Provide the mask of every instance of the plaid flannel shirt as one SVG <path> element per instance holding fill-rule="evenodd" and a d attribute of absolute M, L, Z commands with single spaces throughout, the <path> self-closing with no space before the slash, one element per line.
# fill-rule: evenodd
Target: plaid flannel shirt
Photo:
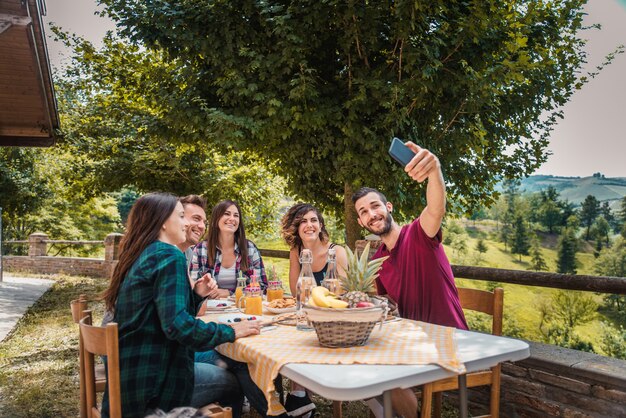
<path fill-rule="evenodd" d="M 222 252 L 218 247 L 216 250 L 216 259 L 214 265 L 209 265 L 207 251 L 207 242 L 206 240 L 199 243 L 194 247 L 191 268 L 190 276 L 192 280 L 197 281 L 207 272 L 212 274 L 213 278 L 218 282 L 218 286 L 221 287 L 219 281 L 219 273 L 221 268 L 222 258 Z M 261 255 L 255 244 L 251 241 L 247 239 L 248 255 L 248 270 L 240 272 L 247 278 L 248 285 L 252 274 L 256 276 L 263 292 L 267 287 L 267 279 Z M 237 243 L 235 243 L 235 252 L 236 256 L 235 269 L 235 276 L 239 276 L 241 261 L 242 257 Z M 231 288 L 227 288 L 232 294 L 235 290 L 235 285 Z"/>
<path fill-rule="evenodd" d="M 179 406 L 189 405 L 194 385 L 194 352 L 210 350 L 222 343 L 235 341 L 234 330 L 229 326 L 213 323 L 206 323 L 194 317 L 202 300 L 191 288 L 188 280 L 185 256 L 177 247 L 158 241 L 148 246 L 131 267 L 120 286 L 114 318 L 119 327 L 119 344 L 122 409 L 124 417 L 144 417 L 148 409 L 158 408 L 167 411 Z M 103 403 L 103 417 L 108 417 L 108 397 L 106 393 Z"/>

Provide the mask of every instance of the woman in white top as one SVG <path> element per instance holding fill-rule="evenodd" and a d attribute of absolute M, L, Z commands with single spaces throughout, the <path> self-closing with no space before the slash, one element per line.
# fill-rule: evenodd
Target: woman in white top
<path fill-rule="evenodd" d="M 263 291 L 267 288 L 267 279 L 262 259 L 259 250 L 252 241 L 246 239 L 244 226 L 239 205 L 233 200 L 225 200 L 220 202 L 213 208 L 206 240 L 201 242 L 194 248 L 190 276 L 193 280 L 197 280 L 208 274 L 217 281 L 218 287 L 209 297 L 214 298 L 227 297 L 234 293 L 237 284 L 236 280 L 240 272 L 250 283 L 250 278 L 255 275 Z"/>

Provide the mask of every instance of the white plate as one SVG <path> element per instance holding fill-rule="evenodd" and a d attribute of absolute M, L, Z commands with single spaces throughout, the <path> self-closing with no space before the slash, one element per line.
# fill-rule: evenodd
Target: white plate
<path fill-rule="evenodd" d="M 234 302 L 228 300 L 220 299 L 207 299 L 206 304 L 207 308 L 213 310 L 220 310 L 227 309 L 233 306 Z"/>
<path fill-rule="evenodd" d="M 266 305 L 264 305 L 264 309 L 268 311 L 269 312 L 276 314 L 291 312 L 295 312 L 296 311 L 296 307 L 294 306 L 286 308 L 273 308 Z"/>
<path fill-rule="evenodd" d="M 232 324 L 239 321 L 235 321 L 235 319 L 239 318 L 240 319 L 246 319 L 250 320 L 249 318 L 255 317 L 257 321 L 262 319 L 262 317 L 258 315 L 250 315 L 239 313 L 233 313 L 231 314 L 225 314 L 218 317 L 217 320 L 219 323 L 226 324 Z"/>

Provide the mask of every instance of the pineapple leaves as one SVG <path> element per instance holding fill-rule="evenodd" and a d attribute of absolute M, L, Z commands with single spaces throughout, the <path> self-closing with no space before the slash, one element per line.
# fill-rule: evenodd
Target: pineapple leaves
<path fill-rule="evenodd" d="M 346 292 L 357 291 L 367 293 L 374 291 L 374 282 L 383 263 L 388 257 L 388 256 L 369 261 L 368 259 L 370 248 L 370 243 L 368 243 L 359 257 L 358 252 L 353 252 L 348 246 L 346 248 L 348 263 L 348 267 L 345 271 L 345 277 L 341 277 L 342 286 Z"/>

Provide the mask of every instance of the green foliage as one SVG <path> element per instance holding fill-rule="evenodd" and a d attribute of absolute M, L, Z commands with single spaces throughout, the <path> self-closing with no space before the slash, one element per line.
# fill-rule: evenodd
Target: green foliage
<path fill-rule="evenodd" d="M 615 240 L 613 247 L 603 249 L 596 261 L 594 265 L 595 272 L 600 275 L 619 277 L 626 277 L 626 239 L 619 237 Z M 609 294 L 604 296 L 605 306 L 609 309 L 613 311 L 626 320 L 626 295 Z"/>
<path fill-rule="evenodd" d="M 502 219 L 502 227 L 500 235 L 501 239 L 505 246 L 512 245 L 512 243 L 515 239 L 514 223 L 516 219 L 518 210 L 518 203 L 520 199 L 519 186 L 519 180 L 506 180 L 503 182 L 505 209 Z"/>
<path fill-rule="evenodd" d="M 557 272 L 565 274 L 571 273 L 572 274 L 576 274 L 577 270 L 576 259 L 576 253 L 578 249 L 578 241 L 572 228 L 570 227 L 564 230 L 564 232 L 559 241 L 558 248 Z"/>
<path fill-rule="evenodd" d="M 443 237 L 443 244 L 450 246 L 453 250 L 454 255 L 463 260 L 468 251 L 468 235 L 465 229 L 458 219 L 449 218 L 446 222 L 445 229 L 445 233 Z"/>
<path fill-rule="evenodd" d="M 576 350 L 590 352 L 594 352 L 594 348 L 592 343 L 581 340 L 581 338 L 570 329 L 564 328 L 560 325 L 552 325 L 547 329 L 546 339 L 546 343 Z"/>
<path fill-rule="evenodd" d="M 611 228 L 608 221 L 602 216 L 598 216 L 594 222 L 591 229 L 591 236 L 599 243 L 604 242 L 607 247 L 610 241 Z M 601 244 L 600 247 L 601 250 Z"/>
<path fill-rule="evenodd" d="M 488 250 L 488 248 L 485 243 L 483 239 L 479 239 L 476 245 L 476 251 L 477 251 L 481 254 L 486 253 Z"/>
<path fill-rule="evenodd" d="M 517 215 L 513 227 L 513 239 L 511 245 L 511 253 L 515 254 L 519 254 L 520 260 L 522 255 L 528 255 L 530 247 L 530 242 L 527 229 L 526 228 L 526 223 L 524 219 L 521 215 Z"/>
<path fill-rule="evenodd" d="M 0 147 L 0 207 L 2 207 L 2 235 L 4 240 L 21 240 L 26 239 L 28 235 L 34 231 L 34 226 L 28 222 L 28 216 L 36 212 L 43 204 L 46 198 L 50 195 L 50 191 L 46 186 L 46 178 L 39 165 L 36 150 L 13 147 Z"/>
<path fill-rule="evenodd" d="M 602 252 L 599 258 L 595 261 L 594 268 L 596 273 L 600 275 L 620 277 L 626 277 L 626 238 L 618 237 L 611 248 L 605 248 Z"/>
<path fill-rule="evenodd" d="M 89 197 L 74 193 L 68 187 L 62 176 L 68 169 L 72 156 L 58 149 L 53 148 L 47 149 L 27 150 L 16 148 L 0 148 L 0 166 L 2 187 L 0 192 L 3 208 L 3 239 L 8 240 L 24 240 L 35 231 L 47 233 L 50 239 L 81 240 L 81 239 L 102 240 L 108 233 L 117 231 L 119 227 L 119 217 L 113 199 L 107 196 Z M 71 254 L 87 256 L 102 250 L 102 247 L 82 247 Z M 68 255 L 69 247 L 49 247 L 51 255 Z M 21 254 L 26 249 L 11 246 L 10 254 Z"/>
<path fill-rule="evenodd" d="M 209 212 L 212 205 L 225 198 L 236 200 L 240 203 L 247 228 L 252 232 L 267 233 L 274 224 L 274 210 L 284 193 L 285 181 L 273 174 L 272 164 L 252 151 L 234 151 L 231 143 L 218 150 L 215 141 L 216 130 L 204 121 L 194 120 L 192 114 L 181 113 L 193 98 L 188 96 L 185 87 L 187 75 L 178 62 L 168 62 L 163 52 L 141 49 L 108 35 L 101 50 L 95 50 L 91 44 L 79 38 L 65 37 L 66 41 L 74 50 L 74 62 L 59 79 L 57 86 L 65 139 L 60 148 L 65 152 L 76 156 L 63 174 L 72 191 L 88 196 L 119 192 L 120 207 L 125 213 L 138 194 L 158 190 L 171 192 L 178 195 L 200 194 L 207 198 Z"/>
<path fill-rule="evenodd" d="M 626 229 L 626 196 L 624 196 L 621 201 L 620 204 L 620 210 L 619 210 L 617 219 L 618 229 L 619 231 L 619 227 L 621 224 L 621 228 L 622 234 Z"/>
<path fill-rule="evenodd" d="M 553 232 L 556 226 L 562 225 L 563 217 L 560 203 L 559 194 L 554 186 L 549 186 L 546 190 L 540 192 L 539 217 L 539 222 L 547 228 L 549 233 Z"/>
<path fill-rule="evenodd" d="M 542 251 L 538 237 L 535 234 L 532 241 L 530 253 L 531 257 L 531 265 L 530 269 L 537 271 L 547 271 L 548 267 L 543 256 Z"/>
<path fill-rule="evenodd" d="M 572 329 L 577 326 L 588 322 L 595 318 L 598 306 L 591 296 L 577 291 L 566 291 L 558 290 L 552 299 L 552 309 L 551 311 L 552 319 L 561 322 L 568 328 Z"/>
<path fill-rule="evenodd" d="M 626 329 L 623 327 L 616 328 L 605 322 L 603 322 L 600 347 L 606 356 L 626 360 Z"/>
<path fill-rule="evenodd" d="M 590 238 L 590 230 L 592 225 L 599 213 L 600 204 L 596 197 L 592 195 L 588 195 L 585 200 L 582 204 L 580 214 L 580 220 L 583 226 L 587 228 L 585 238 L 587 240 L 591 239 Z"/>
<path fill-rule="evenodd" d="M 517 178 L 531 173 L 546 160 L 549 131 L 560 116 L 560 108 L 587 79 L 578 72 L 585 61 L 584 42 L 578 34 L 582 27 L 582 3 L 575 0 L 504 7 L 499 2 L 431 1 L 421 2 L 278 2 L 257 0 L 154 2 L 134 0 L 103 0 L 107 11 L 133 42 L 160 53 L 175 81 L 145 75 L 145 71 L 129 75 L 129 89 L 142 77 L 150 80 L 153 90 L 167 92 L 159 107 L 159 123 L 145 125 L 147 133 L 161 130 L 163 123 L 176 128 L 179 141 L 190 144 L 203 140 L 220 148 L 230 146 L 256 152 L 269 161 L 281 161 L 271 169 L 286 178 L 289 189 L 299 198 L 338 214 L 343 210 L 343 193 L 364 184 L 383 188 L 402 214 L 413 216 L 423 205 L 420 188 L 386 154 L 390 137 L 396 135 L 424 146 L 440 157 L 454 206 L 469 211 L 494 201 L 493 185 L 502 177 Z"/>
<path fill-rule="evenodd" d="M 549 302 L 545 299 L 541 301 L 539 307 L 542 317 L 540 325 L 541 330 L 547 343 L 584 351 L 594 351 L 591 343 L 583 341 L 575 332 L 576 327 L 587 323 L 591 321 L 596 317 L 598 305 L 594 300 L 592 296 L 583 294 L 582 292 L 557 290 L 554 294 Z"/>
<path fill-rule="evenodd" d="M 114 194 L 117 198 L 117 206 L 120 216 L 122 224 L 126 225 L 126 221 L 130 211 L 134 203 L 140 196 L 136 191 L 128 188 L 124 188 L 119 192 Z"/>

